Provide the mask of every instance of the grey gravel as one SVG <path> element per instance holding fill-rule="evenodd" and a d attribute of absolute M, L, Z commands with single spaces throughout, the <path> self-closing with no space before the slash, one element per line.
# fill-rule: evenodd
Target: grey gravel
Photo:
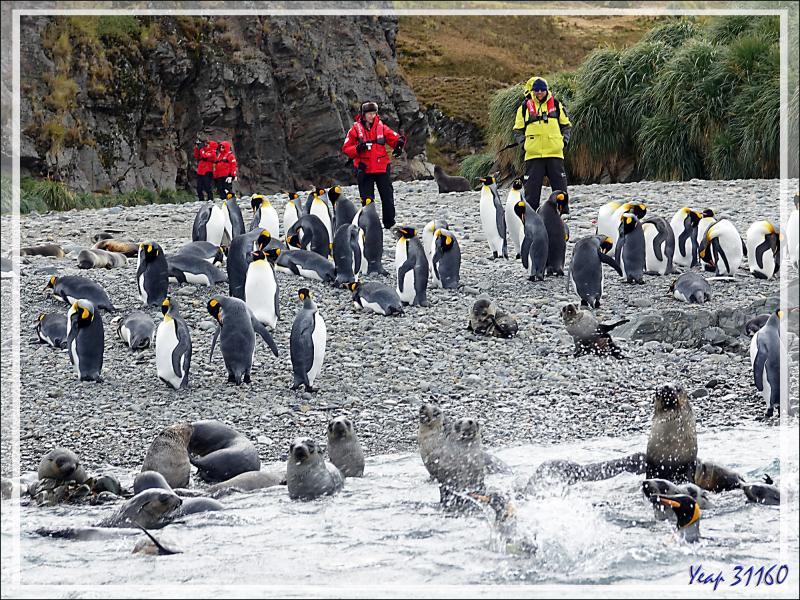
<path fill-rule="evenodd" d="M 205 307 L 211 294 L 228 292 L 226 283 L 211 287 L 170 285 L 192 334 L 194 350 L 188 391 L 174 391 L 156 378 L 153 348 L 136 354 L 112 334 L 111 315 L 102 315 L 106 329 L 104 384 L 78 382 L 65 352 L 38 345 L 29 326 L 40 312 L 66 311 L 67 306 L 41 293 L 48 273 L 87 275 L 104 286 L 122 315 L 139 308 L 135 281 L 136 261 L 120 269 L 78 271 L 75 259 L 30 258 L 21 267 L 21 461 L 23 471 L 34 469 L 43 453 L 60 444 L 76 451 L 90 470 L 108 464 L 137 469 L 151 440 L 163 427 L 180 420 L 221 419 L 255 440 L 263 461 L 283 460 L 293 437 L 310 436 L 322 442 L 329 418 L 342 413 L 353 420 L 367 455 L 416 450 L 417 411 L 421 402 L 437 402 L 453 417 L 473 415 L 483 423 L 484 444 L 497 447 L 643 433 L 649 430 L 654 387 L 675 379 L 694 392 L 692 400 L 701 428 L 747 423 L 764 413 L 764 404 L 753 385 L 747 349 L 748 338 L 735 332 L 732 324 L 758 299 L 763 303 L 778 295 L 780 282 L 755 280 L 743 265 L 734 283 L 712 282 L 715 297 L 701 308 L 680 303 L 665 293 L 673 277 L 646 276 L 644 285 L 628 285 L 606 268 L 604 294 L 597 316 L 603 323 L 644 314 L 669 317 L 674 310 L 710 329 L 705 339 L 617 339 L 626 359 L 616 360 L 588 355 L 575 359 L 559 315 L 560 305 L 578 298 L 564 292 L 564 277 L 530 283 L 519 260 L 491 260 L 481 231 L 478 192 L 437 195 L 435 182 L 394 183 L 399 223 L 421 228 L 438 213 L 446 210 L 462 250 L 461 291 L 428 288 L 429 308 L 407 307 L 405 317 L 389 318 L 353 310 L 348 291 L 278 273 L 282 316 L 274 336 L 281 355 L 277 358 L 258 340 L 251 385 L 228 385 L 220 351 L 208 362 L 213 326 Z M 778 180 L 644 183 L 573 186 L 567 264 L 575 240 L 591 233 L 598 208 L 609 200 L 645 199 L 651 214 L 670 218 L 679 207 L 710 208 L 733 221 L 743 235 L 753 220 L 767 218 L 778 224 Z M 21 219 L 21 245 L 54 242 L 91 246 L 91 234 L 106 227 L 123 229 L 122 239 L 158 241 L 169 254 L 190 240 L 191 224 L 200 203 L 28 215 Z M 288 342 L 291 323 L 300 306 L 295 294 L 300 287 L 310 287 L 328 327 L 328 349 L 315 393 L 293 392 Z M 519 322 L 519 335 L 509 340 L 479 338 L 466 330 L 469 311 L 478 293 L 486 293 Z M 394 285 L 394 238 L 386 231 L 384 263 L 392 276 L 365 278 Z M 3 474 L 10 472 L 8 419 L 3 420 Z M 3 382 L 11 377 L 10 345 L 3 342 Z M 3 306 L 10 306 L 11 284 L 2 281 Z M 285 197 L 269 196 L 281 215 Z M 157 307 L 144 309 L 159 324 L 162 317 Z M 3 392 L 3 413 L 10 408 L 9 393 Z M 10 311 L 4 309 L 4 338 Z M 797 385 L 796 368 L 791 377 L 794 391 Z M 9 222 L 3 217 L 4 242 Z M 355 199 L 352 185 L 344 193 Z M 246 221 L 251 209 L 242 205 Z"/>

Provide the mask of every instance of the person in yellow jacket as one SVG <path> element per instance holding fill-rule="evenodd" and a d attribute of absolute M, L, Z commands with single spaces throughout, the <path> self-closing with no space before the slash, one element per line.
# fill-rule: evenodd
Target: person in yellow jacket
<path fill-rule="evenodd" d="M 525 101 L 517 110 L 513 133 L 516 143 L 524 143 L 525 157 L 525 181 L 524 188 L 526 200 L 534 209 L 538 209 L 544 176 L 548 176 L 552 191 L 560 190 L 567 192 L 567 182 L 564 167 L 564 149 L 568 146 L 571 130 L 571 124 L 563 104 L 554 98 L 548 87 L 546 80 L 540 77 L 533 77 L 525 84 Z"/>

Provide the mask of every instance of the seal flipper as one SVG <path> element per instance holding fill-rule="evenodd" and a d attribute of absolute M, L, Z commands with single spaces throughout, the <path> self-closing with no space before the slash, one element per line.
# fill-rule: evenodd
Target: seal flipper
<path fill-rule="evenodd" d="M 171 550 L 162 545 L 158 540 L 143 527 L 137 523 L 134 523 L 140 530 L 144 532 L 147 536 L 151 540 L 158 550 L 158 555 L 172 555 L 177 554 L 182 552 L 179 551 Z"/>
<path fill-rule="evenodd" d="M 270 349 L 277 358 L 278 355 L 278 349 L 275 343 L 273 338 L 270 333 L 263 324 L 262 324 L 251 314 L 251 322 L 253 326 L 255 332 L 259 334 L 266 343 Z"/>
<path fill-rule="evenodd" d="M 629 322 L 629 319 L 623 319 L 611 324 L 606 324 L 598 323 L 598 332 L 606 334 L 611 331 L 615 328 L 621 325 Z"/>

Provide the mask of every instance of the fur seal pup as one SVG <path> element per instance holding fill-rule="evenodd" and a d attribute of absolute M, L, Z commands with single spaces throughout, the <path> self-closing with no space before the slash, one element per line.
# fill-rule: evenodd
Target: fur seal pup
<path fill-rule="evenodd" d="M 96 242 L 93 247 L 94 249 L 107 251 L 107 252 L 123 254 L 124 256 L 130 258 L 138 256 L 139 245 L 132 242 L 124 241 L 113 239 L 103 239 Z"/>
<path fill-rule="evenodd" d="M 438 459 L 438 472 L 437 479 L 440 484 L 440 503 L 447 509 L 460 509 L 465 507 L 461 493 L 476 492 L 482 493 L 485 489 L 484 477 L 486 469 L 485 462 L 485 453 L 482 447 L 480 423 L 473 418 L 463 418 L 454 422 L 444 445 L 436 454 Z"/>
<path fill-rule="evenodd" d="M 669 293 L 679 301 L 691 303 L 703 304 L 712 299 L 711 287 L 707 280 L 701 275 L 694 272 L 689 271 L 679 276 L 670 286 Z"/>
<path fill-rule="evenodd" d="M 104 329 L 102 319 L 92 303 L 84 299 L 80 299 L 73 303 L 67 315 L 67 348 L 70 359 L 76 373 L 81 381 L 103 382 L 101 374 L 103 365 L 104 345 Z"/>
<path fill-rule="evenodd" d="M 64 250 L 58 244 L 46 244 L 42 245 L 29 247 L 24 247 L 20 249 L 20 256 L 41 256 L 59 258 L 63 258 L 65 254 Z"/>
<path fill-rule="evenodd" d="M 281 472 L 255 471 L 249 471 L 235 476 L 227 480 L 213 485 L 208 488 L 208 492 L 212 495 L 217 497 L 228 493 L 237 492 L 247 492 L 286 484 L 286 478 L 285 469 Z"/>
<path fill-rule="evenodd" d="M 492 300 L 485 299 L 479 299 L 474 303 L 470 312 L 470 320 L 467 328 L 475 334 L 497 337 L 508 338 L 514 337 L 518 331 L 518 325 L 515 319 L 508 313 L 499 308 Z"/>
<path fill-rule="evenodd" d="M 187 448 L 193 433 L 193 426 L 188 423 L 177 423 L 164 428 L 156 437 L 150 445 L 145 456 L 141 471 L 155 471 L 163 476 L 171 488 L 185 487 L 189 484 L 190 466 Z"/>
<path fill-rule="evenodd" d="M 344 478 L 336 466 L 323 460 L 319 447 L 311 438 L 297 438 L 290 444 L 287 462 L 287 484 L 289 497 L 294 500 L 312 500 L 324 495 L 334 495 L 344 487 Z"/>
<path fill-rule="evenodd" d="M 226 368 L 228 372 L 228 382 L 239 385 L 243 382 L 250 383 L 250 376 L 255 349 L 256 333 L 263 339 L 274 355 L 278 357 L 278 349 L 268 329 L 260 323 L 246 303 L 236 298 L 215 295 L 208 301 L 207 308 L 209 314 L 216 319 L 218 326 L 212 338 L 209 360 L 213 359 L 213 353 L 218 339 Z"/>
<path fill-rule="evenodd" d="M 188 447 L 191 462 L 198 470 L 197 474 L 205 481 L 211 483 L 222 482 L 242 473 L 260 470 L 261 462 L 255 447 L 246 437 L 234 429 L 216 420 L 205 420 L 192 423 L 192 432 Z"/>
<path fill-rule="evenodd" d="M 566 460 L 559 459 L 547 460 L 540 464 L 529 479 L 526 489 L 529 493 L 544 484 L 554 482 L 564 482 L 568 484 L 573 484 L 579 481 L 596 481 L 608 479 L 624 472 L 635 473 L 644 473 L 646 466 L 644 453 L 635 453 L 621 458 L 591 463 L 585 465 Z"/>
<path fill-rule="evenodd" d="M 124 318 L 117 321 L 116 332 L 118 337 L 132 350 L 140 350 L 148 347 L 152 345 L 154 341 L 156 329 L 153 319 L 148 315 L 141 311 L 134 311 Z"/>
<path fill-rule="evenodd" d="M 463 192 L 468 192 L 472 190 L 468 179 L 460 176 L 451 176 L 445 173 L 443 169 L 438 165 L 434 165 L 434 178 L 438 187 L 438 193 Z"/>
<path fill-rule="evenodd" d="M 658 388 L 654 397 L 654 413 L 646 451 L 646 477 L 650 479 L 657 478 L 666 479 L 677 484 L 696 481 L 695 472 L 697 464 L 697 442 L 695 420 L 690 402 L 685 390 L 680 384 L 672 383 Z"/>
<path fill-rule="evenodd" d="M 344 477 L 363 477 L 365 463 L 363 452 L 351 421 L 345 417 L 336 417 L 328 423 L 327 433 L 328 441 L 327 450 L 331 461 L 339 470 Z"/>
<path fill-rule="evenodd" d="M 404 314 L 404 309 L 399 296 L 395 290 L 384 284 L 376 282 L 353 282 L 348 285 L 352 295 L 353 304 L 355 308 L 368 310 L 384 316 L 398 316 Z"/>
<path fill-rule="evenodd" d="M 175 256 L 179 255 L 188 256 L 194 256 L 202 259 L 212 264 L 220 265 L 224 262 L 225 254 L 225 248 L 221 246 L 217 246 L 205 241 L 197 241 L 184 244 L 175 254 Z"/>
<path fill-rule="evenodd" d="M 117 252 L 113 252 L 97 249 L 82 249 L 77 256 L 77 265 L 79 269 L 103 268 L 110 269 L 127 265 L 127 259 L 125 255 Z"/>
<path fill-rule="evenodd" d="M 446 419 L 442 411 L 438 406 L 431 404 L 423 404 L 419 411 L 419 425 L 417 437 L 419 450 L 423 463 L 432 478 L 439 480 L 439 472 L 438 465 L 441 451 L 446 441 L 447 436 L 452 424 Z"/>
<path fill-rule="evenodd" d="M 91 302 L 96 309 L 106 310 L 113 313 L 115 309 L 106 291 L 97 283 L 91 280 L 81 276 L 66 276 L 58 277 L 54 275 L 49 278 L 47 285 L 42 292 L 46 292 L 49 288 L 53 290 L 53 296 L 59 298 L 66 303 L 71 305 L 76 301 L 80 299 L 85 299 Z"/>
<path fill-rule="evenodd" d="M 172 491 L 172 488 L 164 477 L 160 472 L 151 470 L 143 470 L 135 476 L 133 486 L 134 494 L 138 494 L 147 489 L 162 489 Z M 187 454 L 187 463 L 188 461 L 188 452 Z"/>
<path fill-rule="evenodd" d="M 54 348 L 61 349 L 66 348 L 67 332 L 67 324 L 63 314 L 54 313 L 44 314 L 39 315 L 35 325 L 37 336 L 41 343 L 46 343 Z"/>
<path fill-rule="evenodd" d="M 743 477 L 738 473 L 719 464 L 709 461 L 697 460 L 693 479 L 695 484 L 704 489 L 716 493 L 738 489 L 745 481 Z"/>
<path fill-rule="evenodd" d="M 563 307 L 561 311 L 562 318 L 568 333 L 571 335 L 575 344 L 574 358 L 591 352 L 599 356 L 611 356 L 615 358 L 624 358 L 619 348 L 608 333 L 618 326 L 628 322 L 626 318 L 610 324 L 599 323 L 591 313 L 583 310 L 570 303 Z"/>
<path fill-rule="evenodd" d="M 335 265 L 318 254 L 307 250 L 295 249 L 288 252 L 281 252 L 275 264 L 275 270 L 280 272 L 292 274 L 308 279 L 319 281 L 326 283 L 334 283 L 336 276 Z"/>
<path fill-rule="evenodd" d="M 157 529 L 166 526 L 179 516 L 182 503 L 182 499 L 173 492 L 162 489 L 147 489 L 134 496 L 118 509 L 115 514 L 100 522 L 98 526 L 121 528 L 134 526 L 138 525 L 147 529 Z"/>
<path fill-rule="evenodd" d="M 692 543 L 699 541 L 700 537 L 699 523 L 701 513 L 699 503 L 694 500 L 691 496 L 685 495 L 662 495 L 656 494 L 651 497 L 651 502 L 671 508 L 676 518 L 676 525 L 678 532 L 685 541 Z"/>
<path fill-rule="evenodd" d="M 46 479 L 52 479 L 59 482 L 72 481 L 81 484 L 87 480 L 87 475 L 81 464 L 78 456 L 70 450 L 65 448 L 57 447 L 46 454 L 40 461 L 37 472 L 39 480 Z"/>
<path fill-rule="evenodd" d="M 780 505 L 780 489 L 774 483 L 769 475 L 764 475 L 764 482 L 742 483 L 740 486 L 749 502 L 767 505 Z"/>

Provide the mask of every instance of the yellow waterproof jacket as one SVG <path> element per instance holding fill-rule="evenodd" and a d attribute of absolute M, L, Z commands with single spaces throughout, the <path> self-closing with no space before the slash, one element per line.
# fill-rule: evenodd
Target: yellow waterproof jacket
<path fill-rule="evenodd" d="M 547 82 L 541 77 L 532 77 L 525 85 L 526 96 L 530 96 L 534 111 L 529 111 L 528 99 L 518 108 L 514 126 L 514 138 L 521 142 L 524 137 L 525 160 L 554 157 L 564 159 L 563 151 L 565 144 L 569 139 L 571 124 L 563 105 L 553 98 L 552 93 L 548 90 L 547 96 L 539 103 L 532 91 L 533 83 L 538 79 Z"/>

